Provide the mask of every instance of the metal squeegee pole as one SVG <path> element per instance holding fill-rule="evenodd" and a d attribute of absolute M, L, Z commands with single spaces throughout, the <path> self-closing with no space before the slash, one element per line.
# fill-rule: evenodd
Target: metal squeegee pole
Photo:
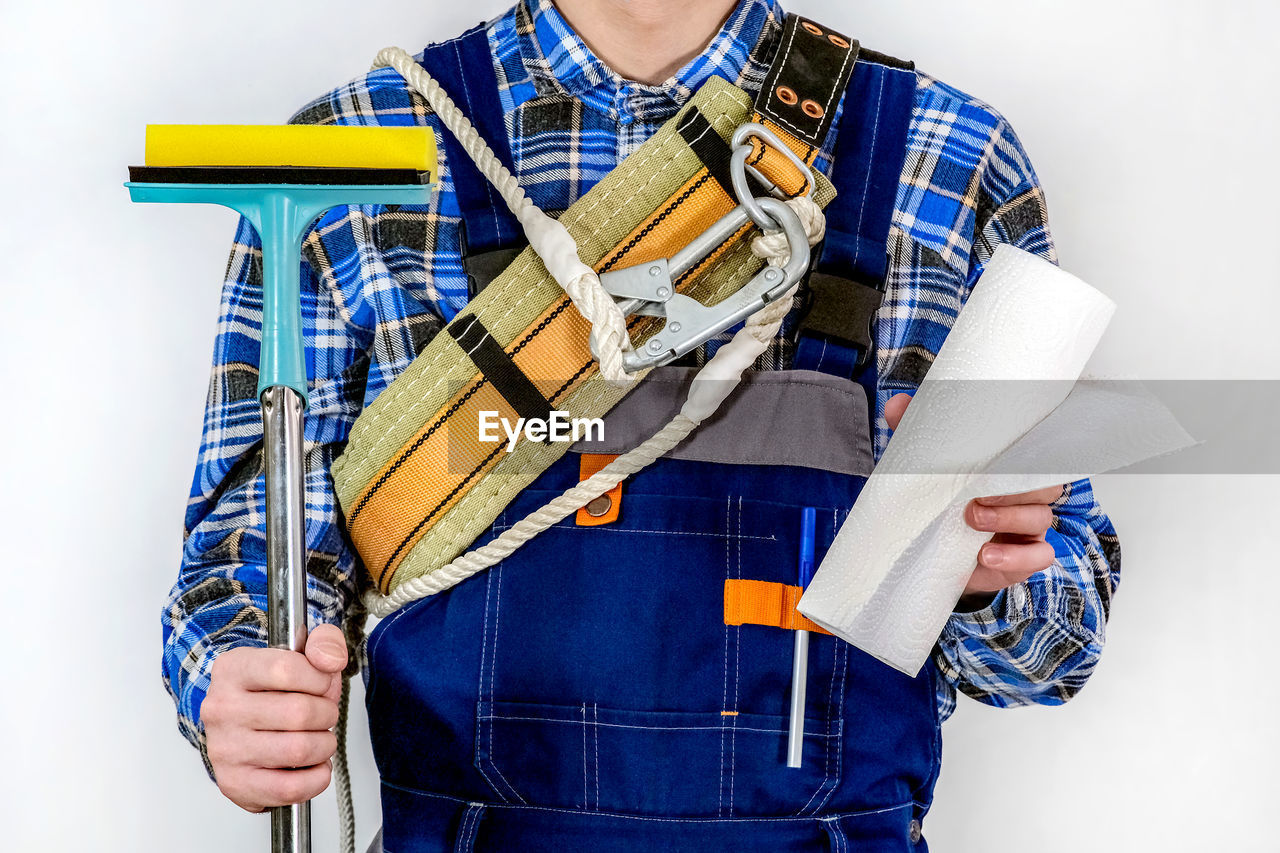
<path fill-rule="evenodd" d="M 303 652 L 307 635 L 303 470 L 303 403 L 301 397 L 290 387 L 274 386 L 264 391 L 261 402 L 264 431 L 268 597 L 268 642 L 271 647 Z M 307 853 L 311 850 L 310 827 L 310 805 L 309 801 L 289 806 L 276 807 L 271 810 L 271 853 Z"/>
<path fill-rule="evenodd" d="M 267 606 L 268 645 L 303 653 L 307 637 L 307 593 L 303 437 L 306 379 L 299 290 L 300 243 L 303 229 L 327 200 L 307 203 L 288 191 L 262 192 L 257 212 L 263 255 L 263 312 L 259 391 L 263 423 L 263 449 L 266 485 Z M 271 809 L 271 853 L 311 853 L 310 801 Z"/>

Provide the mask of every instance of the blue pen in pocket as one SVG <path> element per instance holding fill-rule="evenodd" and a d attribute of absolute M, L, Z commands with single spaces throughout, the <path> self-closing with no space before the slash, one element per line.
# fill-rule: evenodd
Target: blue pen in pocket
<path fill-rule="evenodd" d="M 803 746 L 805 701 L 807 681 L 809 634 L 808 630 L 796 629 L 795 634 L 789 727 L 788 732 L 787 763 L 788 768 L 800 768 Z M 799 585 L 802 591 L 806 588 L 810 581 L 814 570 L 816 509 L 811 506 L 802 509 L 799 557 Z"/>

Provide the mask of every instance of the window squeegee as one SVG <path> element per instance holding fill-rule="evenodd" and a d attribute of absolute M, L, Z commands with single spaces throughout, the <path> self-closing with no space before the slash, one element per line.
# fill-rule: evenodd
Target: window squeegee
<path fill-rule="evenodd" d="M 130 181 L 125 184 L 134 202 L 219 204 L 239 212 L 254 226 L 262 245 L 263 312 L 258 388 L 264 431 L 269 645 L 302 652 L 307 638 L 306 560 L 304 518 L 303 414 L 308 394 L 300 299 L 301 241 L 314 220 L 335 205 L 426 204 L 436 171 L 435 139 L 428 127 L 153 125 L 147 127 L 145 166 L 130 168 Z M 307 853 L 311 850 L 309 802 L 272 808 L 272 853 Z"/>

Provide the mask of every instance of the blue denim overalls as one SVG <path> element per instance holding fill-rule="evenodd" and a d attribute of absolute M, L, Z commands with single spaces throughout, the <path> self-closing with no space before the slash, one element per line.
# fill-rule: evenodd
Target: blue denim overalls
<path fill-rule="evenodd" d="M 838 347 L 801 341 L 796 370 L 756 374 L 690 442 L 625 483 L 619 520 L 604 526 L 578 526 L 572 517 L 537 537 L 502 563 L 445 592 L 409 605 L 381 622 L 368 637 L 366 683 L 373 747 L 381 775 L 385 850 L 395 853 L 450 851 L 852 851 L 925 851 L 919 828 L 939 769 L 940 747 L 933 664 L 911 679 L 828 634 L 811 637 L 803 767 L 787 769 L 785 753 L 793 636 L 777 626 L 725 624 L 725 581 L 747 579 L 796 584 L 802 506 L 817 507 L 817 556 L 821 559 L 870 470 L 871 368 L 852 379 L 853 360 Z M 847 93 L 832 178 L 841 194 L 828 213 L 828 234 L 818 269 L 879 284 L 885 273 L 885 240 L 901 167 L 915 77 L 877 63 L 859 59 Z M 448 91 L 465 94 L 463 107 L 493 144 L 506 142 L 485 33 L 478 29 L 427 51 L 427 67 Z M 487 251 L 512 242 L 519 231 L 509 217 L 495 216 L 483 179 L 451 148 L 449 158 L 467 226 L 468 251 Z M 507 507 L 486 540 L 579 480 L 579 456 L 569 452 Z M 673 408 L 683 399 L 679 369 L 668 373 Z M 606 419 L 606 436 L 626 419 L 625 403 Z"/>

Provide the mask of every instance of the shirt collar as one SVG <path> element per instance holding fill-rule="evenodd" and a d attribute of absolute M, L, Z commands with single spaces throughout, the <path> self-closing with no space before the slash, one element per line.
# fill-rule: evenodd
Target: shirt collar
<path fill-rule="evenodd" d="M 657 117 L 651 113 L 675 113 L 708 78 L 716 75 L 734 83 L 740 82 L 769 21 L 780 23 L 784 15 L 777 0 L 741 0 L 704 50 L 660 85 L 650 85 L 624 79 L 597 57 L 572 29 L 550 0 L 520 0 L 517 10 L 518 29 L 523 62 L 541 93 L 563 92 L 615 113 L 622 120 Z"/>

